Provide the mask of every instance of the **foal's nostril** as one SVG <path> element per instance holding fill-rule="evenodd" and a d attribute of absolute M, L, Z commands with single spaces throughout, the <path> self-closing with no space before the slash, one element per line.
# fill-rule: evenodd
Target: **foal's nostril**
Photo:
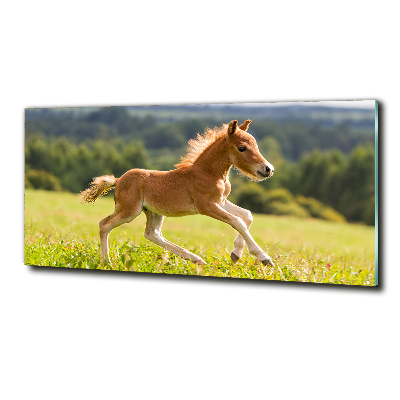
<path fill-rule="evenodd" d="M 271 165 L 265 165 L 265 174 L 270 177 L 271 176 L 272 176 L 274 171 L 274 167 Z"/>
<path fill-rule="evenodd" d="M 274 167 L 270 164 L 265 163 L 260 166 L 259 173 L 264 179 L 272 176 L 274 171 Z"/>

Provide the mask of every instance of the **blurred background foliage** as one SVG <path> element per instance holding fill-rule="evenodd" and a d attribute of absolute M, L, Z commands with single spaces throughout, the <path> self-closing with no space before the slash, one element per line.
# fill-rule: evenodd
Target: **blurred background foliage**
<path fill-rule="evenodd" d="M 113 174 L 118 177 L 132 168 L 171 170 L 184 153 L 187 141 L 210 127 L 218 126 L 237 118 L 240 123 L 247 119 L 253 119 L 248 131 L 257 139 L 261 153 L 276 167 L 273 178 L 259 183 L 251 182 L 231 171 L 232 190 L 229 200 L 256 213 L 283 215 L 292 215 L 302 218 L 312 217 L 341 222 L 346 221 L 375 225 L 375 162 L 374 135 L 375 117 L 373 109 L 339 107 L 338 108 L 304 104 L 267 107 L 247 105 L 211 105 L 73 108 L 25 109 L 25 187 L 51 190 L 64 190 L 77 193 L 87 187 L 93 177 L 105 174 Z"/>

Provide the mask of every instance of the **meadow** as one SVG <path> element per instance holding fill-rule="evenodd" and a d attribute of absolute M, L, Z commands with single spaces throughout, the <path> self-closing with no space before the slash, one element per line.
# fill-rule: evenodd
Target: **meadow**
<path fill-rule="evenodd" d="M 366 225 L 332 222 L 309 218 L 305 219 L 292 217 L 256 214 L 250 232 L 258 244 L 270 254 L 275 263 L 275 267 L 265 267 L 245 250 L 243 257 L 234 265 L 229 258 L 236 234 L 233 228 L 223 223 L 201 215 L 176 218 L 166 218 L 163 225 L 163 234 L 165 238 L 199 255 L 208 263 L 204 266 L 197 266 L 170 253 L 145 239 L 143 235 L 146 215 L 142 214 L 130 223 L 120 226 L 112 231 L 109 238 L 111 263 L 103 268 L 122 271 L 239 278 L 375 286 L 375 228 Z M 100 246 L 98 234 L 98 221 L 114 211 L 113 195 L 101 198 L 93 205 L 81 206 L 77 195 L 71 193 L 25 189 L 25 264 L 57 267 L 100 269 Z"/>

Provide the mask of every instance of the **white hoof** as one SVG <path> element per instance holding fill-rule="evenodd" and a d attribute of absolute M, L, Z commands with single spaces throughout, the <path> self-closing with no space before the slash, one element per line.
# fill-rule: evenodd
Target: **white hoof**
<path fill-rule="evenodd" d="M 199 258 L 191 261 L 196 265 L 206 265 L 206 263 L 203 259 Z"/>

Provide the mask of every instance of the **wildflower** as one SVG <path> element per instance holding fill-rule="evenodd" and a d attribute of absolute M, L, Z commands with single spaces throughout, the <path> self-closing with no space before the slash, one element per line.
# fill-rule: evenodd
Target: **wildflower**
<path fill-rule="evenodd" d="M 330 272 L 331 266 L 331 264 L 329 263 L 327 263 L 326 267 Z"/>

